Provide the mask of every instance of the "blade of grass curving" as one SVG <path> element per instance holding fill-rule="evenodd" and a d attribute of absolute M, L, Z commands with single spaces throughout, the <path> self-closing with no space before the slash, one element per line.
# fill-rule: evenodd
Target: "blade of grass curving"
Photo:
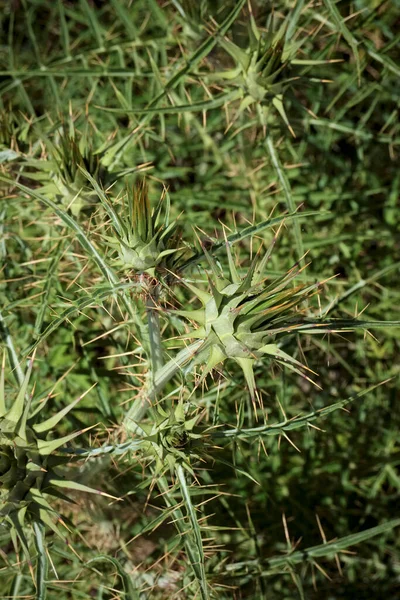
<path fill-rule="evenodd" d="M 65 14 L 65 9 L 62 0 L 57 0 L 58 15 L 60 22 L 60 31 L 63 48 L 66 57 L 69 58 L 71 57 L 70 44 L 70 39 L 68 27 Z"/>
<path fill-rule="evenodd" d="M 359 82 L 360 82 L 361 76 L 360 58 L 358 50 L 358 42 L 350 31 L 346 25 L 344 20 L 337 7 L 333 0 L 323 0 L 323 3 L 326 7 L 330 13 L 340 33 L 347 42 L 351 48 L 353 52 L 356 63 L 357 70 Z"/>
<path fill-rule="evenodd" d="M 129 12 L 129 9 L 119 0 L 110 0 L 110 3 L 119 19 L 125 28 L 128 35 L 130 39 L 135 40 L 138 36 L 138 31 L 133 21 L 132 16 Z"/>
<path fill-rule="evenodd" d="M 64 251 L 64 245 L 63 241 L 60 241 L 53 253 L 53 257 L 50 263 L 44 282 L 44 288 L 39 309 L 36 317 L 33 335 L 35 339 L 39 337 L 42 329 L 45 316 L 48 306 L 50 294 L 52 290 L 53 283 L 55 279 L 57 268 Z"/>
<path fill-rule="evenodd" d="M 9 596 L 11 600 L 20 600 L 21 598 L 21 588 L 24 578 L 25 577 L 21 574 L 23 573 L 18 573 L 14 578 L 11 585 L 10 592 L 10 596 Z"/>
<path fill-rule="evenodd" d="M 24 9 L 25 13 L 25 20 L 27 28 L 27 32 L 32 46 L 36 61 L 40 68 L 42 68 L 43 64 L 40 53 L 38 41 L 34 31 L 33 23 L 35 18 L 34 11 L 33 7 L 28 7 L 27 0 L 22 0 L 22 5 Z M 57 107 L 61 104 L 57 86 L 53 77 L 50 77 L 50 86 L 52 90 L 55 100 Z"/>
<path fill-rule="evenodd" d="M 292 39 L 294 34 L 302 11 L 304 6 L 304 0 L 297 0 L 294 6 L 289 14 L 287 18 L 287 24 L 285 36 L 285 39 L 290 42 Z"/>
<path fill-rule="evenodd" d="M 87 0 L 80 0 L 80 5 L 82 9 L 82 13 L 87 16 L 87 21 L 96 39 L 99 48 L 103 48 L 104 46 L 103 36 L 102 29 L 99 22 L 97 18 L 96 11 L 93 6 L 90 5 Z"/>
<path fill-rule="evenodd" d="M 363 42 L 367 49 L 368 54 L 375 60 L 381 64 L 395 75 L 400 78 L 400 66 L 389 57 L 384 54 L 381 49 L 381 53 L 377 52 L 373 44 L 364 39 Z"/>
<path fill-rule="evenodd" d="M 107 112 L 121 114 L 142 114 L 146 115 L 151 114 L 179 114 L 189 112 L 200 112 L 220 107 L 228 102 L 232 102 L 242 97 L 244 92 L 241 89 L 228 92 L 224 92 L 209 100 L 194 102 L 191 104 L 163 107 L 145 108 L 135 108 L 131 109 L 121 108 L 110 108 L 98 106 L 96 107 Z"/>

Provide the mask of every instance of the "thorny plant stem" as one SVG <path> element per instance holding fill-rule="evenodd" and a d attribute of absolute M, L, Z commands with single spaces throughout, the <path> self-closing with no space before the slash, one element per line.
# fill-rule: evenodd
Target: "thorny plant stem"
<path fill-rule="evenodd" d="M 146 304 L 146 312 L 150 346 L 150 356 L 151 364 L 152 382 L 154 386 L 155 374 L 163 367 L 163 355 L 160 325 L 159 310 L 157 306 L 157 302 L 159 297 L 159 292 L 157 284 L 152 291 L 152 292 L 147 295 Z"/>

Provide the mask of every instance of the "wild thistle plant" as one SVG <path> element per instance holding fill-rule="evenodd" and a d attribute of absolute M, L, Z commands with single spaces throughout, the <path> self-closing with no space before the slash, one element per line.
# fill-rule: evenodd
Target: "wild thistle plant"
<path fill-rule="evenodd" d="M 252 15 L 250 15 L 249 26 L 249 44 L 245 50 L 227 38 L 220 39 L 219 43 L 232 58 L 236 64 L 235 68 L 212 73 L 208 77 L 210 81 L 226 80 L 227 84 L 242 90 L 242 99 L 237 113 L 237 117 L 250 106 L 256 106 L 263 121 L 271 106 L 276 110 L 290 130 L 293 133 L 284 108 L 283 99 L 285 93 L 300 77 L 293 73 L 291 64 L 295 59 L 298 51 L 304 42 L 304 39 L 294 41 L 288 34 L 288 26 L 285 22 L 277 29 L 272 15 L 268 20 L 266 32 L 259 29 Z"/>
<path fill-rule="evenodd" d="M 151 2 L 67 3 L 23 0 L 0 11 L 0 24 L 8 37 L 0 52 L 2 106 L 12 108 L 0 123 L 0 178 L 5 184 L 0 207 L 1 285 L 0 333 L 20 382 L 17 393 L 3 382 L 0 397 L 0 494 L 2 525 L 0 536 L 0 587 L 11 598 L 48 596 L 140 600 L 242 598 L 307 597 L 307 586 L 319 586 L 313 595 L 364 596 L 366 580 L 370 595 L 395 597 L 398 544 L 391 530 L 397 526 L 397 361 L 397 295 L 388 283 L 399 269 L 395 211 L 400 187 L 395 158 L 398 146 L 396 13 L 376 2 L 358 12 L 358 2 L 276 2 L 272 11 L 262 0 L 223 2 Z M 73 467 L 87 460 L 91 470 L 97 456 L 96 473 L 126 499 L 99 515 L 78 505 L 80 529 L 73 542 L 78 554 L 70 560 L 57 540 L 68 522 L 58 513 L 65 489 L 91 491 L 77 482 Z M 53 403 L 31 393 L 16 356 L 29 357 L 36 345 L 45 359 L 37 362 L 41 387 L 68 361 L 78 359 L 78 374 L 65 384 L 64 410 L 53 415 Z M 75 418 L 83 429 L 94 418 L 100 422 L 91 448 L 75 448 L 63 435 L 75 388 L 96 380 L 99 400 L 86 404 Z M 167 195 L 152 207 L 145 185 L 122 177 L 152 167 L 155 180 L 170 184 L 173 207 Z M 269 263 L 268 230 L 284 223 L 294 230 Z M 96 550 L 96 527 L 91 518 L 106 521 L 111 551 Z M 210 244 L 197 251 L 193 243 L 193 224 L 206 231 Z M 334 559 L 341 573 L 343 562 L 350 576 L 347 584 L 319 560 Z M 305 361 L 321 374 L 325 390 L 311 394 L 312 373 Z M 341 552 L 374 536 L 375 544 L 356 555 Z M 36 567 L 36 591 L 18 554 L 21 546 L 29 566 Z M 369 321 L 352 301 L 356 292 L 370 309 Z M 381 346 L 368 329 L 389 328 Z M 331 284 L 323 305 L 324 283 L 339 271 L 343 275 Z M 313 251 L 312 267 L 304 271 L 304 249 Z M 349 340 L 341 334 L 360 329 L 365 334 Z M 263 248 L 252 261 L 249 257 L 259 241 Z M 233 231 L 225 240 L 217 222 Z M 282 216 L 266 218 L 278 205 Z M 82 543 L 88 528 L 92 548 Z M 18 552 L 15 561 L 7 529 Z M 286 135 L 293 124 L 298 139 Z M 315 212 L 297 210 L 303 202 Z M 375 384 L 390 379 L 385 390 Z M 308 84 L 329 81 L 325 88 Z"/>
<path fill-rule="evenodd" d="M 44 545 L 43 531 L 45 526 L 63 540 L 68 541 L 58 526 L 60 524 L 69 529 L 64 520 L 54 505 L 54 499 L 70 500 L 65 493 L 72 490 L 108 495 L 80 483 L 66 478 L 66 465 L 71 461 L 71 457 L 57 451 L 62 447 L 81 434 L 82 430 L 62 437 L 54 435 L 58 425 L 84 396 L 79 397 L 64 408 L 44 420 L 40 420 L 41 412 L 47 404 L 44 400 L 32 408 L 33 390 L 30 394 L 28 390 L 33 366 L 33 359 L 29 361 L 28 367 L 21 385 L 14 399 L 10 401 L 5 386 L 5 354 L 4 352 L 0 380 L 0 517 L 9 526 L 13 543 L 18 554 L 18 542 L 20 543 L 29 565 L 31 565 L 31 557 L 29 529 L 33 529 L 34 538 L 39 546 Z"/>
<path fill-rule="evenodd" d="M 96 194 L 90 187 L 81 169 L 87 170 L 97 180 L 101 170 L 100 158 L 94 151 L 88 139 L 84 135 L 80 140 L 75 130 L 69 131 L 64 126 L 57 134 L 53 140 L 47 140 L 47 146 L 48 158 L 43 161 L 37 161 L 32 164 L 37 170 L 33 176 L 42 182 L 41 192 L 57 203 L 62 205 L 65 210 L 70 210 L 74 216 L 78 216 L 83 208 L 91 208 L 96 200 Z"/>

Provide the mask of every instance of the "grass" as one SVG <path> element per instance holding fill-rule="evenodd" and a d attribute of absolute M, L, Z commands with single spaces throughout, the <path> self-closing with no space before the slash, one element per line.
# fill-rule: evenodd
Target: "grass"
<path fill-rule="evenodd" d="M 4 526 L 0 532 L 0 588 L 4 598 L 117 599 L 287 599 L 397 598 L 399 574 L 398 507 L 400 489 L 398 433 L 400 232 L 398 219 L 399 65 L 396 1 L 208 1 L 22 0 L 1 3 L 0 88 L 0 333 L 4 356 L 4 403 L 0 404 L 0 509 Z"/>

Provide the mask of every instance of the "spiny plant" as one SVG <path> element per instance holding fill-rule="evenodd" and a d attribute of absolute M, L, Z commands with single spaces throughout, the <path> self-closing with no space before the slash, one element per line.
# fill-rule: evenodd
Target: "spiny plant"
<path fill-rule="evenodd" d="M 204 441 L 206 437 L 206 431 L 196 432 L 195 426 L 201 418 L 201 415 L 188 416 L 185 412 L 185 404 L 181 402 L 174 408 L 165 408 L 158 406 L 153 412 L 154 421 L 150 424 L 142 424 L 139 429 L 143 436 L 140 446 L 144 456 L 149 457 L 153 454 L 155 461 L 154 476 L 164 475 L 167 468 L 174 474 L 176 465 L 180 463 L 189 473 L 194 474 L 191 462 L 197 462 L 204 451 Z"/>
<path fill-rule="evenodd" d="M 41 192 L 58 200 L 66 209 L 70 209 L 72 214 L 77 216 L 83 208 L 92 206 L 97 195 L 90 188 L 86 179 L 82 173 L 82 169 L 88 170 L 94 178 L 98 177 L 100 169 L 100 157 L 94 153 L 87 139 L 78 140 L 75 131 L 71 136 L 67 131 L 62 131 L 57 141 L 50 146 L 51 157 L 46 161 L 45 165 L 48 169 L 53 163 L 54 171 L 49 174 L 50 183 L 42 187 Z"/>
<path fill-rule="evenodd" d="M 29 529 L 33 530 L 36 547 L 44 551 L 44 527 L 48 528 L 63 540 L 69 543 L 58 526 L 58 523 L 71 530 L 54 505 L 54 499 L 70 500 L 63 492 L 76 490 L 108 496 L 104 492 L 98 491 L 76 481 L 67 479 L 65 468 L 71 457 L 57 451 L 83 432 L 79 431 L 59 437 L 53 435 L 58 425 L 76 405 L 85 394 L 81 396 L 56 413 L 41 421 L 41 412 L 44 408 L 49 397 L 41 400 L 32 408 L 33 392 L 29 393 L 28 389 L 33 366 L 33 359 L 30 360 L 24 378 L 14 399 L 10 400 L 6 394 L 5 377 L 5 354 L 4 352 L 0 380 L 0 516 L 9 526 L 12 540 L 17 553 L 19 541 L 31 569 L 31 556 L 29 538 Z M 44 582 L 36 582 L 42 587 Z M 73 474 L 69 468 L 69 475 Z"/>
<path fill-rule="evenodd" d="M 291 65 L 304 41 L 304 39 L 294 41 L 288 33 L 289 23 L 284 21 L 276 31 L 273 15 L 269 17 L 266 27 L 266 33 L 260 30 L 251 13 L 249 27 L 249 43 L 247 49 L 243 49 L 228 39 L 222 39 L 218 42 L 226 50 L 236 63 L 235 69 L 213 73 L 210 80 L 226 79 L 231 84 L 242 90 L 244 96 L 238 110 L 237 116 L 252 105 L 267 113 L 271 105 L 276 109 L 286 124 L 292 132 L 283 104 L 283 98 L 285 91 L 300 77 L 291 73 Z"/>
<path fill-rule="evenodd" d="M 16 459 L 33 439 L 33 462 L 74 484 L 73 463 L 85 466 L 126 499 L 103 512 L 74 504 L 80 533 L 70 532 L 78 557 L 66 551 L 37 512 L 49 503 L 48 517 L 58 531 L 62 488 L 51 485 L 41 470 L 36 479 L 42 504 L 26 509 L 23 530 L 36 574 L 36 592 L 3 527 L 0 532 L 0 588 L 11 598 L 48 596 L 134 600 L 259 598 L 396 597 L 398 540 L 391 530 L 398 526 L 398 364 L 398 295 L 393 283 L 400 263 L 396 215 L 399 185 L 395 162 L 398 137 L 396 13 L 385 2 L 217 0 L 158 2 L 151 0 L 70 3 L 21 0 L 0 10 L 0 25 L 8 37 L 1 47 L 0 104 L 8 109 L 0 133 L 1 202 L 0 335 L 10 355 L 27 357 L 36 345 L 44 359 L 36 363 L 41 389 L 69 361 L 78 361 L 78 372 L 67 379 L 62 400 L 66 406 L 95 380 L 99 402 L 90 400 L 46 432 L 33 429 L 53 416 L 53 403 L 33 394 L 25 428 L 27 441 L 19 437 L 20 424 L 11 425 L 0 461 L 1 469 L 30 482 L 24 463 Z M 89 448 L 75 447 L 74 439 L 44 457 L 35 447 L 99 420 L 101 424 Z M 152 208 L 143 187 L 121 178 L 152 166 L 154 180 L 167 182 L 172 195 Z M 284 221 L 289 234 L 270 257 L 269 231 Z M 207 246 L 198 250 L 193 243 L 193 224 L 206 231 Z M 310 385 L 310 366 L 320 374 L 321 391 Z M 99 520 L 111 542 L 99 549 Z M 10 385 L 5 391 L 6 416 L 14 398 Z M 182 240 L 173 224 L 181 210 Z M 59 116 L 69 113 L 73 126 L 64 127 Z M 386 327 L 378 342 L 368 330 Z M 261 241 L 264 249 L 252 260 L 253 247 Z M 225 241 L 217 221 L 232 231 Z M 277 203 L 284 216 L 269 218 Z M 313 260 L 303 269 L 306 248 Z M 346 549 L 366 541 L 353 555 Z M 316 210 L 295 211 L 301 203 Z M 2 500 L 14 491 L 3 487 Z M 325 79 L 330 85 L 308 85 Z M 360 315 L 368 304 L 369 319 Z"/>
<path fill-rule="evenodd" d="M 40 191 L 75 216 L 79 215 L 82 209 L 91 209 L 96 201 L 96 194 L 89 184 L 81 169 L 87 170 L 96 180 L 101 174 L 104 180 L 107 175 L 106 170 L 101 168 L 100 156 L 96 154 L 87 135 L 80 136 L 71 122 L 69 126 L 60 124 L 52 138 L 45 137 L 41 158 L 26 158 L 21 161 L 20 167 L 25 177 L 41 183 Z"/>
<path fill-rule="evenodd" d="M 143 179 L 136 185 L 126 185 L 123 194 L 119 207 L 116 201 L 110 200 L 90 174 L 86 171 L 86 176 L 92 184 L 97 194 L 110 219 L 113 235 L 103 235 L 111 247 L 118 252 L 118 259 L 113 263 L 123 271 L 131 271 L 137 274 L 146 274 L 154 277 L 159 270 L 176 269 L 186 251 L 186 247 L 180 245 L 181 235 L 177 221 L 170 218 L 170 200 L 165 190 L 157 204 L 152 210 L 149 198 L 147 182 Z"/>
<path fill-rule="evenodd" d="M 191 365 L 205 363 L 202 375 L 202 380 L 215 367 L 229 358 L 233 359 L 243 371 L 252 398 L 254 399 L 256 388 L 253 370 L 253 364 L 262 357 L 273 357 L 276 362 L 309 379 L 304 373 L 307 368 L 280 348 L 274 341 L 294 331 L 299 325 L 299 308 L 320 288 L 321 284 L 289 286 L 293 279 L 301 273 L 304 268 L 297 263 L 283 276 L 270 282 L 265 280 L 264 274 L 274 243 L 270 247 L 261 260 L 256 256 L 252 261 L 245 277 L 240 277 L 229 244 L 225 243 L 229 267 L 229 272 L 226 276 L 210 253 L 203 249 L 212 273 L 208 277 L 211 293 L 205 291 L 188 282 L 182 282 L 199 298 L 204 308 L 190 311 L 178 310 L 177 314 L 197 323 L 199 329 L 188 332 L 189 337 L 201 339 L 203 343 Z"/>

